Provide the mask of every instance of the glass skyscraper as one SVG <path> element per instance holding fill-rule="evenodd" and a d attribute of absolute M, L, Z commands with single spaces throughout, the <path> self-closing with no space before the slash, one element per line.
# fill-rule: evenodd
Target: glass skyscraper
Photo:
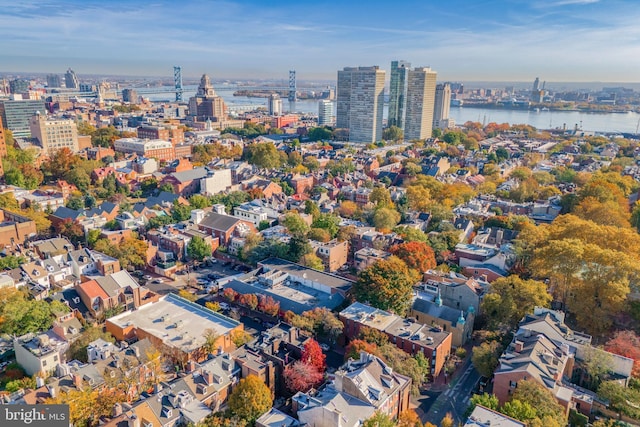
<path fill-rule="evenodd" d="M 396 126 L 404 130 L 406 111 L 406 107 L 407 87 L 408 81 L 407 77 L 411 64 L 405 61 L 391 61 L 390 82 L 390 92 L 388 118 L 387 126 Z"/>

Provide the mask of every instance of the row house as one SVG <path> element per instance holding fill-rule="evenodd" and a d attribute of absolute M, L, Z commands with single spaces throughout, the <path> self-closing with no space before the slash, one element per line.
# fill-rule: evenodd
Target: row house
<path fill-rule="evenodd" d="M 452 333 L 443 331 L 441 327 L 433 327 L 417 323 L 411 319 L 406 319 L 399 316 L 361 303 L 355 302 L 340 313 L 339 317 L 345 326 L 344 333 L 349 340 L 357 338 L 364 327 L 375 329 L 386 334 L 391 342 L 404 351 L 413 355 L 421 352 L 430 362 L 430 374 L 436 378 L 442 372 L 445 362 L 451 351 L 452 343 Z"/>

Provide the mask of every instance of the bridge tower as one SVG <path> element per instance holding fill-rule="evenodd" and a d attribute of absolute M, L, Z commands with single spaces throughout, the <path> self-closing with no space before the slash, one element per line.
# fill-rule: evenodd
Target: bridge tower
<path fill-rule="evenodd" d="M 288 99 L 291 103 L 296 101 L 296 71 L 294 70 L 290 70 L 289 73 L 289 88 Z"/>
<path fill-rule="evenodd" d="M 182 102 L 183 100 L 183 84 L 181 68 L 180 66 L 175 66 L 173 67 L 174 73 L 173 72 L 174 77 L 175 93 L 175 98 L 176 102 Z"/>

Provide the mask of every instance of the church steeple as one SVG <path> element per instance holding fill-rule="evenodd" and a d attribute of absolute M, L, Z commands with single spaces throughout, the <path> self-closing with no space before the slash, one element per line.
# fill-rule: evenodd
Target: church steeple
<path fill-rule="evenodd" d="M 438 289 L 438 293 L 436 298 L 435 300 L 435 304 L 439 307 L 441 307 L 443 303 L 442 300 L 440 292 L 440 289 Z"/>

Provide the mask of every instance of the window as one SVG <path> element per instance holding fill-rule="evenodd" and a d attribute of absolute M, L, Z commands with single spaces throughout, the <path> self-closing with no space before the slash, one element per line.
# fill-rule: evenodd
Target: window
<path fill-rule="evenodd" d="M 54 355 L 53 360 L 57 362 L 58 360 L 58 355 Z"/>
<path fill-rule="evenodd" d="M 45 366 L 47 366 L 47 361 L 45 360 L 43 360 L 42 364 L 43 368 Z"/>
<path fill-rule="evenodd" d="M 511 380 L 509 384 L 511 388 L 517 388 L 517 383 L 518 382 L 512 381 Z"/>

